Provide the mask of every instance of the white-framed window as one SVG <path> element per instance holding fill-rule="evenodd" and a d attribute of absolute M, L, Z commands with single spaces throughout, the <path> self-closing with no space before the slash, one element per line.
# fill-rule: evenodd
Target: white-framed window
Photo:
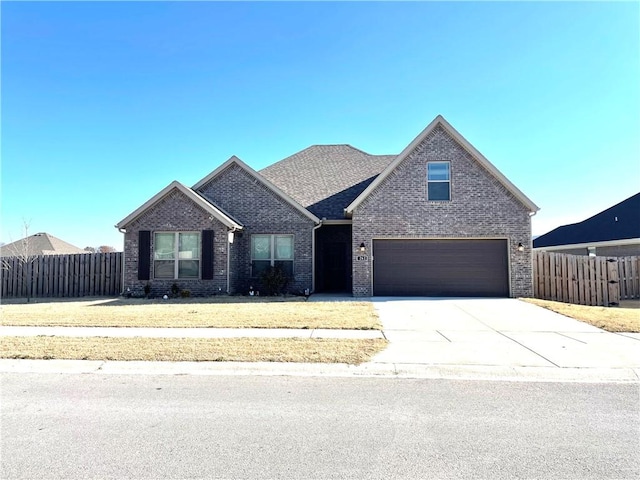
<path fill-rule="evenodd" d="M 444 161 L 427 162 L 427 199 L 430 201 L 448 201 L 451 199 L 450 176 L 450 162 Z"/>
<path fill-rule="evenodd" d="M 200 274 L 201 244 L 200 233 L 196 232 L 158 232 L 154 234 L 154 278 L 159 279 L 198 279 Z"/>
<path fill-rule="evenodd" d="M 270 267 L 279 267 L 285 275 L 293 278 L 294 243 L 294 236 L 275 234 L 270 235 L 264 234 L 251 235 L 251 253 L 252 277 L 258 277 Z"/>

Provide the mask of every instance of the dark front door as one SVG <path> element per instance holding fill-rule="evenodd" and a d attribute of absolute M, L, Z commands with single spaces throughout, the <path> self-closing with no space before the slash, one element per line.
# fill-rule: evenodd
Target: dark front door
<path fill-rule="evenodd" d="M 333 292 L 341 292 L 347 290 L 348 275 L 347 262 L 347 246 L 346 242 L 328 242 L 324 244 L 323 253 L 323 267 L 324 291 Z"/>

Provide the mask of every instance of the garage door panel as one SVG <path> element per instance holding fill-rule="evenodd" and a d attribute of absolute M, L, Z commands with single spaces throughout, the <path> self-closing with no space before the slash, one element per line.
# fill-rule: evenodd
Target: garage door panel
<path fill-rule="evenodd" d="M 507 244 L 506 240 L 415 240 L 374 240 L 374 295 L 464 296 L 509 296 L 508 272 Z"/>

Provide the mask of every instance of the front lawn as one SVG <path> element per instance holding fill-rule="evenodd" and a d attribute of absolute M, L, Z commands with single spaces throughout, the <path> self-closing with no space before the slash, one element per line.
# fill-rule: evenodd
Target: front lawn
<path fill-rule="evenodd" d="M 295 298 L 290 301 L 281 301 L 277 298 L 259 297 L 216 297 L 212 299 L 147 300 L 143 299 L 100 299 L 65 301 L 37 299 L 31 303 L 2 304 L 0 325 L 25 326 L 156 327 L 245 328 L 350 329 L 365 330 L 382 328 L 371 302 L 308 302 Z"/>

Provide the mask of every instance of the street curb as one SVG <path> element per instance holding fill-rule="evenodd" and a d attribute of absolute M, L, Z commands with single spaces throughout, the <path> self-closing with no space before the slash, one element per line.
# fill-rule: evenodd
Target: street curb
<path fill-rule="evenodd" d="M 640 369 L 630 368 L 569 368 L 547 367 L 519 367 L 463 365 L 443 365 L 368 363 L 358 365 L 313 363 L 309 364 L 261 362 L 252 363 L 244 362 L 159 362 L 125 361 L 59 360 L 44 360 L 0 359 L 0 373 L 102 374 L 111 375 L 188 375 L 211 376 L 285 376 L 375 378 L 473 380 L 496 381 L 533 382 L 626 383 L 640 384 Z"/>

